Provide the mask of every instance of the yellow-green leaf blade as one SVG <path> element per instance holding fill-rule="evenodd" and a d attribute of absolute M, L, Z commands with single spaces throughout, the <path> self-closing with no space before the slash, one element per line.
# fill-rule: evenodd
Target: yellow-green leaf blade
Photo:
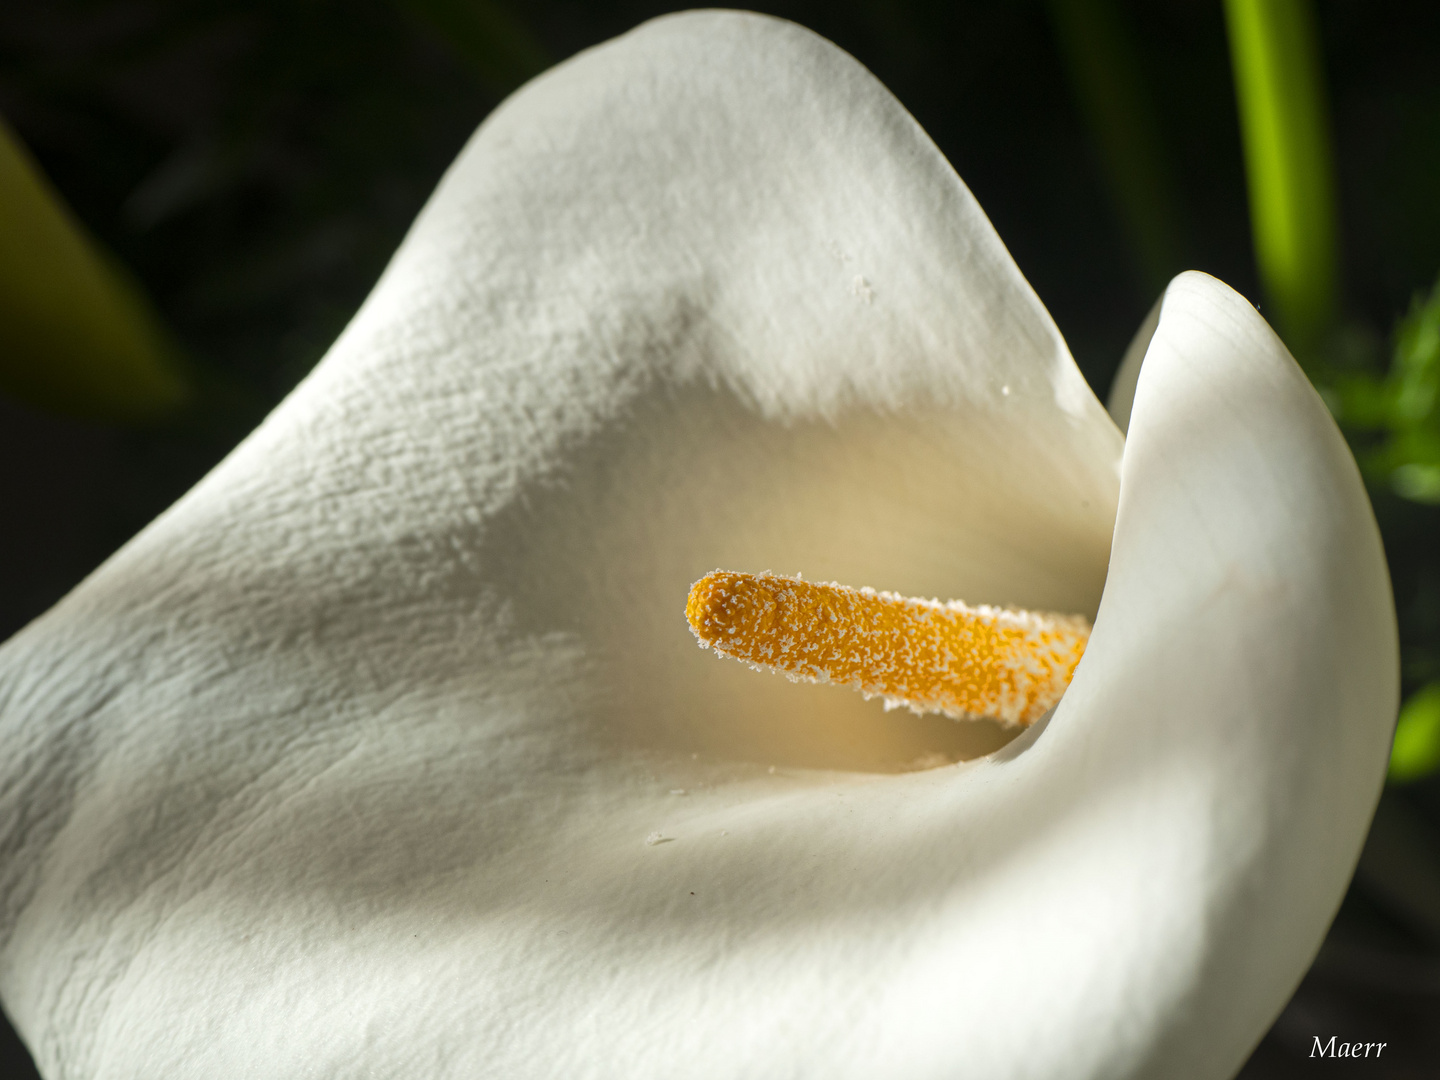
<path fill-rule="evenodd" d="M 1388 774 L 1391 780 L 1403 782 L 1422 778 L 1440 769 L 1440 680 L 1429 684 L 1408 699 L 1400 710 Z"/>
<path fill-rule="evenodd" d="M 189 393 L 176 348 L 143 294 L 119 265 L 93 241 L 66 208 L 12 132 L 0 120 L 0 390 L 46 409 L 86 418 L 124 422 L 154 419 L 182 405 Z"/>
<path fill-rule="evenodd" d="M 1327 328 L 1334 311 L 1338 259 L 1334 180 L 1318 40 L 1308 0 L 1226 0 L 1225 6 L 1245 157 L 1256 259 L 1264 287 L 1287 343 L 1304 358 Z"/>

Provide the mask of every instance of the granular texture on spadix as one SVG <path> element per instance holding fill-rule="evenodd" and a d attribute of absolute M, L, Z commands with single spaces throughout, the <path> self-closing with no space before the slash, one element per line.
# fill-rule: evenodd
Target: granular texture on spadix
<path fill-rule="evenodd" d="M 917 713 L 938 712 L 957 718 L 988 717 L 1023 726 L 1034 722 L 1060 700 L 1084 651 L 1091 627 L 1082 617 L 905 597 L 898 594 L 764 573 L 756 575 L 717 570 L 694 583 L 685 613 L 701 646 L 791 679 L 850 686 L 868 697 L 883 696 L 888 708 L 906 707 Z"/>

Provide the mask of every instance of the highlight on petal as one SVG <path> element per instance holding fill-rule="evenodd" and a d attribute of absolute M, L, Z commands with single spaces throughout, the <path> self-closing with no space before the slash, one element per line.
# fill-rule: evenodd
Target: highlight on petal
<path fill-rule="evenodd" d="M 1378 540 L 1357 474 L 1328 416 L 1258 314 L 1218 283 L 1185 276 L 1168 293 L 1137 384 L 1126 447 L 972 197 L 910 117 L 860 65 L 805 30 L 760 16 L 710 12 L 663 18 L 545 73 L 495 112 L 452 168 L 372 296 L 321 366 L 224 464 L 53 610 L 1 649 L 0 994 L 44 1070 L 60 1076 L 692 1076 L 1219 1076 L 1239 1063 L 1301 973 L 1339 896 L 1382 777 L 1395 696 L 1394 627 Z M 1005 733 L 884 711 L 839 688 L 761 679 L 696 650 L 674 599 L 714 565 L 788 568 L 920 594 L 1096 615 L 1085 658 L 1051 719 L 978 761 L 920 771 L 1001 746 Z"/>
<path fill-rule="evenodd" d="M 1191 923 L 1165 961 L 1168 1013 L 1146 1058 L 1154 1075 L 1232 1076 L 1286 1001 L 1318 948 L 1355 866 L 1383 780 L 1399 687 L 1397 629 L 1379 534 L 1354 462 L 1328 412 L 1278 338 L 1244 299 L 1212 277 L 1192 272 L 1177 277 L 1165 295 L 1135 383 L 1109 579 L 1084 661 L 1039 749 L 1062 759 L 1083 754 L 1101 771 L 1158 805 L 1123 827 L 1133 852 L 1150 845 L 1153 873 L 1112 895 L 1117 906 L 1185 911 Z"/>

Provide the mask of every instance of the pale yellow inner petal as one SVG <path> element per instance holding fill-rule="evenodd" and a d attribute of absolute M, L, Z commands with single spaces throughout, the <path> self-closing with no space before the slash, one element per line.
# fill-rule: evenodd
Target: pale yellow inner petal
<path fill-rule="evenodd" d="M 1085 649 L 1091 625 L 1080 617 L 903 597 L 897 594 L 769 574 L 749 574 L 716 570 L 693 584 L 686 607 L 687 618 L 702 647 L 793 679 L 850 686 L 868 696 L 883 696 L 888 707 L 905 706 L 918 713 L 939 712 L 958 718 L 989 717 L 1026 726 L 1043 715 L 1061 698 Z"/>

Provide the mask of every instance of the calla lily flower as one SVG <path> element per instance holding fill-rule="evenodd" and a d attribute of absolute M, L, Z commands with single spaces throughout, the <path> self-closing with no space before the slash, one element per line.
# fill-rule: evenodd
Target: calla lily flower
<path fill-rule="evenodd" d="M 857 63 L 807 30 L 760 16 L 713 12 L 662 18 L 538 77 L 492 114 L 451 169 L 372 295 L 317 370 L 210 476 L 0 653 L 1 991 L 47 1077 L 1226 1077 L 1242 1063 L 1306 970 L 1345 889 L 1382 784 L 1397 695 L 1396 630 L 1379 536 L 1353 461 L 1319 399 L 1255 309 L 1220 282 L 1192 272 L 1172 283 L 1127 360 L 1115 423 L 1088 389 L 1052 322 L 967 189 L 903 107 Z M 840 687 L 788 683 L 698 650 L 683 615 L 688 585 L 717 566 L 1094 617 L 1088 648 L 1059 707 L 1012 742 L 1001 726 L 891 712 Z"/>

